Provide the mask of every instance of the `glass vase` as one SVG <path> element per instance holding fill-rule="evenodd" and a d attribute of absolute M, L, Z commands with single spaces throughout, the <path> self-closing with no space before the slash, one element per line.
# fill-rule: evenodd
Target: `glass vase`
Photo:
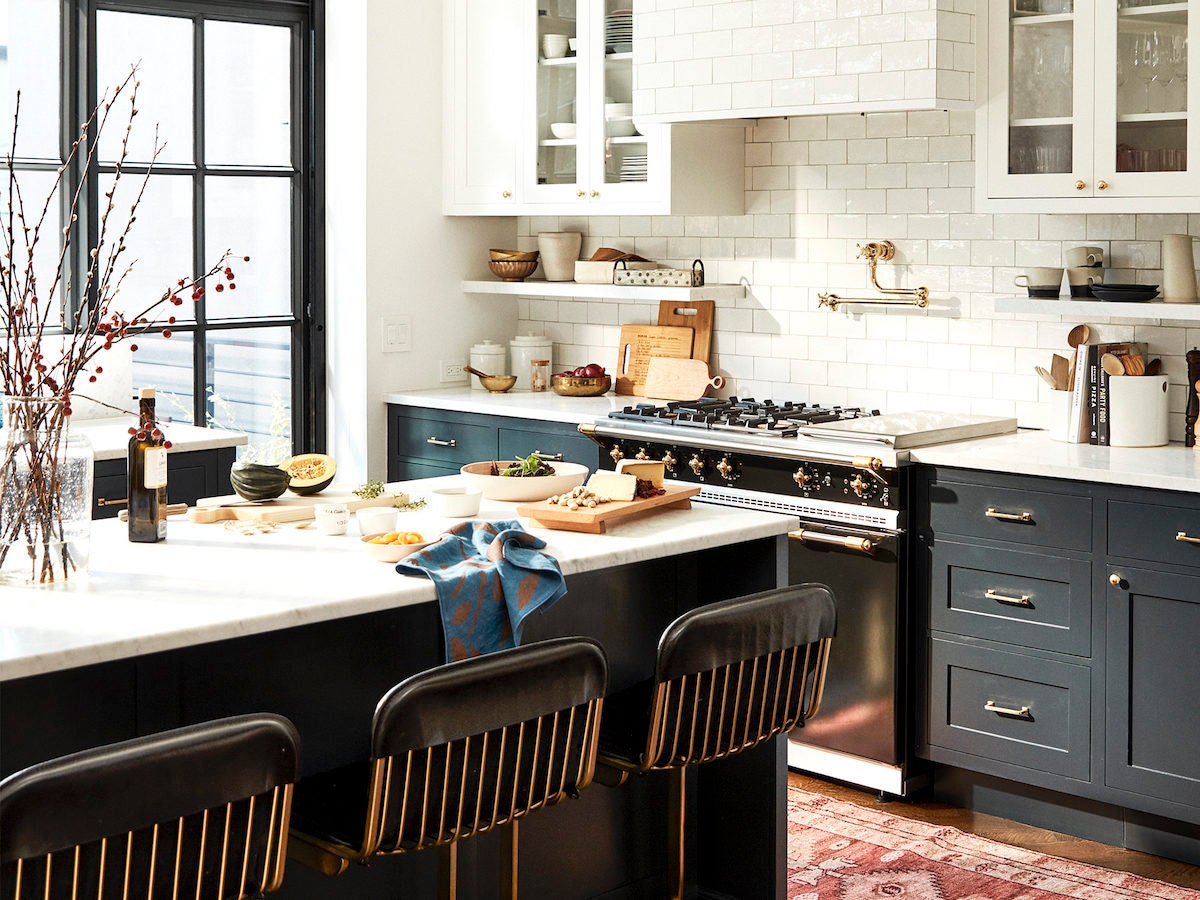
<path fill-rule="evenodd" d="M 94 453 L 87 438 L 70 433 L 62 400 L 5 396 L 2 401 L 0 480 L 0 582 L 11 584 L 57 585 L 86 574 L 90 545 Z"/>

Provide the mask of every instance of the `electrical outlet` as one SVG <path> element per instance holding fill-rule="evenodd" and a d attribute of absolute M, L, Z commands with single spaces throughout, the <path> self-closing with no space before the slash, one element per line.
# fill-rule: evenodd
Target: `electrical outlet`
<path fill-rule="evenodd" d="M 440 374 L 439 379 L 442 382 L 449 382 L 465 380 L 467 375 L 464 369 L 465 363 L 459 362 L 447 362 L 443 361 L 439 363 L 439 370 Z"/>

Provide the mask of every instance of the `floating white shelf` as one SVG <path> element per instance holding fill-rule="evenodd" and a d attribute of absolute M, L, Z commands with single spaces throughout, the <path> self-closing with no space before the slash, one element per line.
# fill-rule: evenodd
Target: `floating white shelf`
<path fill-rule="evenodd" d="M 1092 300 L 1074 300 L 1068 297 L 1057 299 L 1034 299 L 1019 297 L 996 297 L 995 309 L 1000 312 L 1057 314 L 1073 317 L 1090 316 L 1153 320 L 1200 321 L 1200 303 L 1190 304 L 1155 302 L 1111 302 Z"/>
<path fill-rule="evenodd" d="M 594 284 L 582 284 L 574 282 L 548 282 L 544 280 L 528 279 L 522 282 L 482 281 L 465 280 L 462 284 L 464 292 L 470 294 L 498 294 L 520 296 L 628 300 L 641 301 L 711 299 L 717 301 L 742 299 L 745 295 L 745 286 L 740 284 L 710 284 L 700 287 L 677 287 Z"/>

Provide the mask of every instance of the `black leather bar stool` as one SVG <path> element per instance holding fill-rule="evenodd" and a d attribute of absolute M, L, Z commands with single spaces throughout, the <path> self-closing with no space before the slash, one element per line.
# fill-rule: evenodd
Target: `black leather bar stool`
<path fill-rule="evenodd" d="M 669 769 L 672 778 L 668 854 L 668 896 L 680 899 L 684 885 L 684 852 L 685 768 L 742 752 L 800 725 L 819 710 L 836 618 L 833 594 L 825 585 L 807 584 L 764 592 L 708 605 L 683 614 L 667 627 L 659 641 L 654 679 L 610 697 L 606 705 L 599 756 L 604 783 L 619 784 L 630 774 Z"/>
<path fill-rule="evenodd" d="M 259 897 L 280 887 L 284 870 L 292 785 L 297 775 L 299 739 L 293 724 L 281 716 L 258 714 L 221 719 L 76 753 L 32 766 L 0 781 L 0 897 L 10 900 L 92 897 L 216 900 Z"/>
<path fill-rule="evenodd" d="M 501 897 L 517 897 L 517 821 L 532 811 L 553 805 L 590 784 L 594 771 L 603 698 L 607 687 L 607 660 L 598 643 L 578 637 L 544 641 L 442 666 L 414 675 L 394 687 L 380 701 L 373 716 L 371 760 L 305 779 L 297 784 L 290 851 L 295 859 L 333 876 L 344 872 L 351 861 L 365 862 L 378 855 L 398 854 L 438 847 L 441 853 L 440 895 L 453 898 L 457 892 L 457 841 L 503 826 L 507 846 L 501 857 Z"/>

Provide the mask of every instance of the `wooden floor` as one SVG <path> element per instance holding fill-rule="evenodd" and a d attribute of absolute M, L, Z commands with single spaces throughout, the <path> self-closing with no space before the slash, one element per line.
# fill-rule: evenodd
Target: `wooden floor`
<path fill-rule="evenodd" d="M 1200 889 L 1200 868 L 1176 861 L 1118 848 L 944 804 L 929 802 L 912 803 L 894 799 L 886 805 L 889 812 L 925 822 L 950 826 L 975 835 L 1042 853 L 1127 872 L 1185 887 Z M 879 808 L 873 793 L 793 772 L 789 772 L 789 783 L 795 787 L 865 806 Z"/>

